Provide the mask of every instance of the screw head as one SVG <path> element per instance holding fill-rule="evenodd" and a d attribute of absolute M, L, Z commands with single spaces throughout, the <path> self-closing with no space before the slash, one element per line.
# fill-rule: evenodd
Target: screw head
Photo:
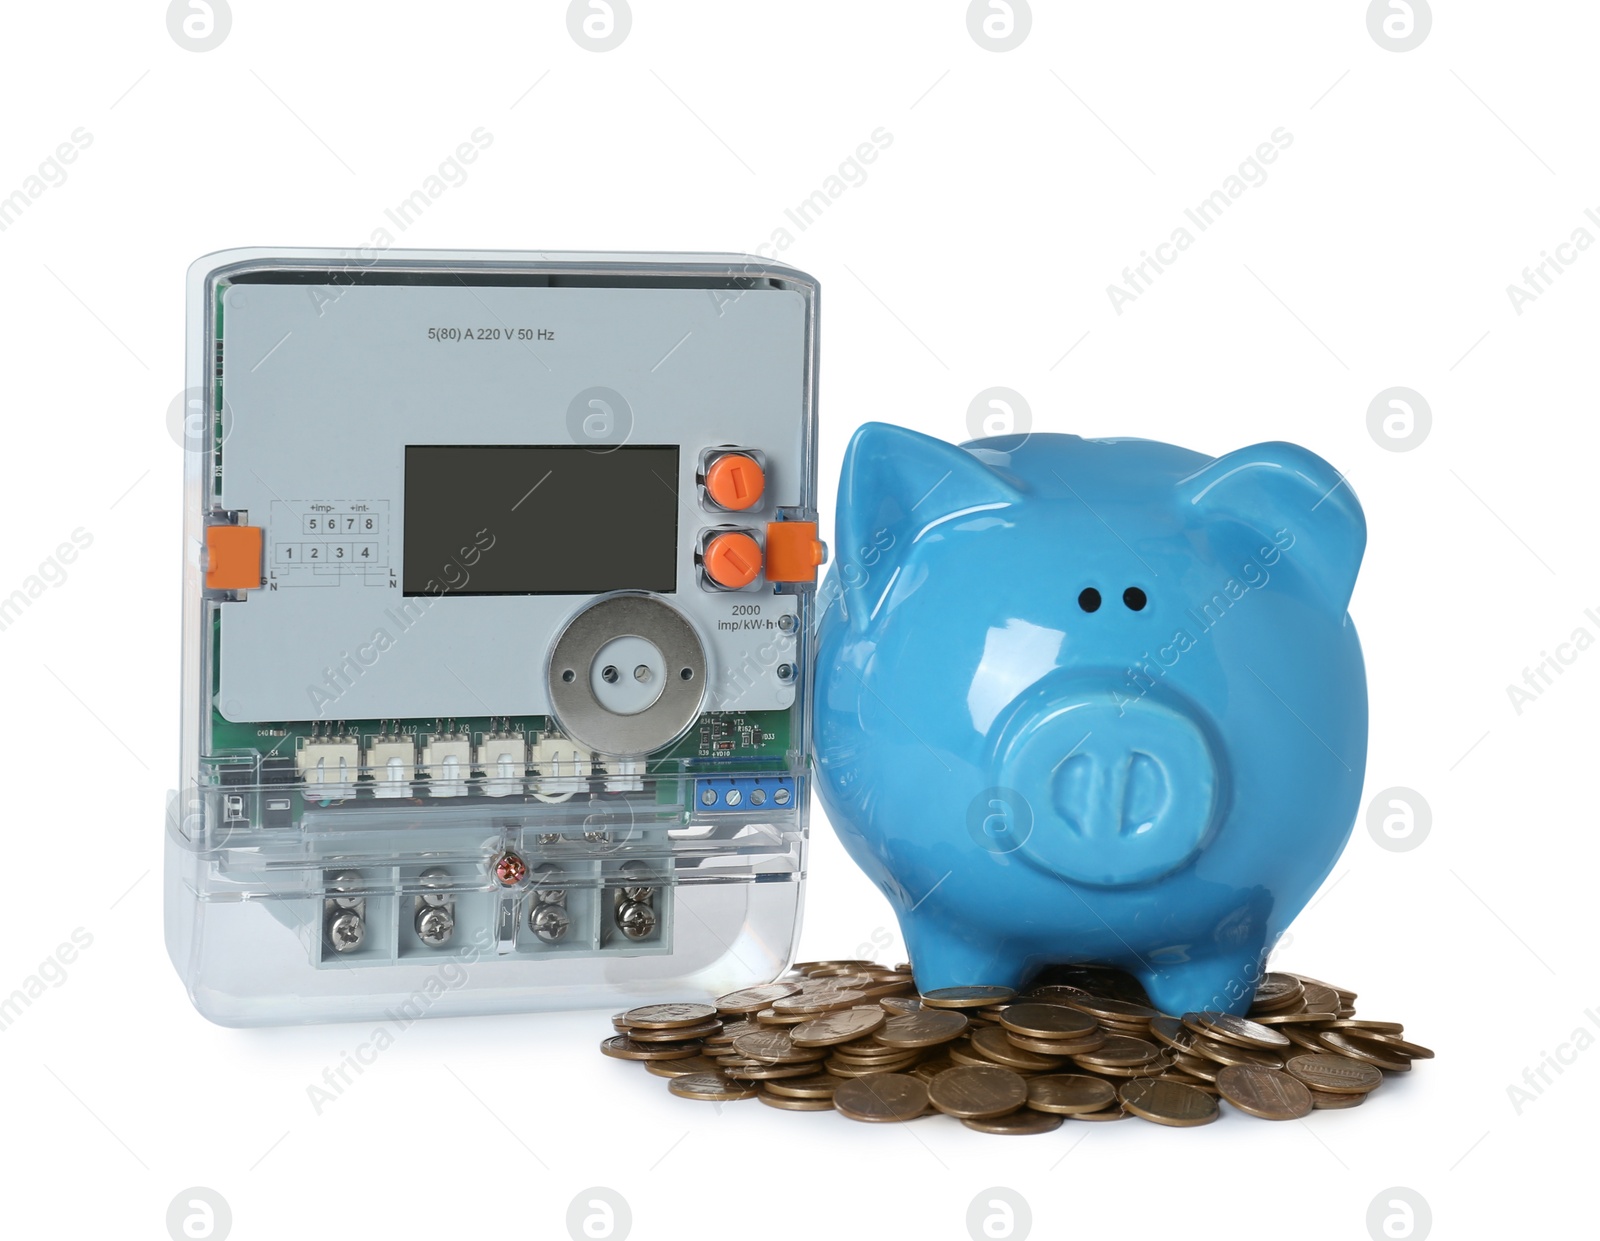
<path fill-rule="evenodd" d="M 418 937 L 428 946 L 442 946 L 452 938 L 455 923 L 452 916 L 446 908 L 439 906 L 424 906 L 418 913 L 415 926 Z"/>
<path fill-rule="evenodd" d="M 419 881 L 424 889 L 433 889 L 423 891 L 420 895 L 423 902 L 429 906 L 444 906 L 449 900 L 449 893 L 442 889 L 447 889 L 451 881 L 451 877 L 448 871 L 441 867 L 431 867 L 420 874 Z"/>
<path fill-rule="evenodd" d="M 617 926 L 628 939 L 638 940 L 646 938 L 656 930 L 659 921 L 651 905 L 636 901 L 626 901 L 617 910 Z"/>
<path fill-rule="evenodd" d="M 498 857 L 494 864 L 494 872 L 497 879 L 502 885 L 509 887 L 520 883 L 527 875 L 527 865 L 518 854 L 507 852 Z"/>
<path fill-rule="evenodd" d="M 551 904 L 535 905 L 530 914 L 530 928 L 540 940 L 550 943 L 557 942 L 564 938 L 570 928 L 571 920 L 566 910 L 562 906 Z"/>
<path fill-rule="evenodd" d="M 329 876 L 328 885 L 331 897 L 337 907 L 347 910 L 358 909 L 362 900 L 361 896 L 347 895 L 359 890 L 363 882 L 362 872 L 354 870 L 344 870 Z"/>
<path fill-rule="evenodd" d="M 328 940 L 335 952 L 343 953 L 352 951 L 360 947 L 364 940 L 365 934 L 364 919 L 351 910 L 342 910 L 329 919 L 327 930 Z"/>

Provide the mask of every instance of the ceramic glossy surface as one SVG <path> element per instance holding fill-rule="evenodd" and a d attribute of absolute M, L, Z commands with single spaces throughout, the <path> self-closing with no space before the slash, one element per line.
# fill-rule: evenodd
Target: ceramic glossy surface
<path fill-rule="evenodd" d="M 1048 963 L 1101 962 L 1130 970 L 1164 1012 L 1247 1009 L 1271 946 L 1326 876 L 1349 838 L 1363 784 L 1368 706 L 1361 650 L 1347 608 L 1365 545 L 1365 520 L 1354 494 L 1329 463 L 1292 443 L 1262 443 L 1216 459 L 1165 443 L 1045 434 L 979 440 L 959 447 L 889 424 L 866 424 L 848 447 L 839 493 L 835 564 L 826 583 L 818 633 L 814 733 L 819 795 L 847 850 L 892 901 L 923 989 L 984 982 L 1018 986 Z"/>

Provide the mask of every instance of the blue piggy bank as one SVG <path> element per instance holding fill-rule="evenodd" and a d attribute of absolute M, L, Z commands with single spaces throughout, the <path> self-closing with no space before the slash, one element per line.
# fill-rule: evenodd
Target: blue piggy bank
<path fill-rule="evenodd" d="M 1047 964 L 1101 963 L 1129 970 L 1163 1012 L 1247 1010 L 1271 946 L 1332 868 L 1350 835 L 1362 788 L 1367 736 L 1365 666 L 1347 607 L 1366 543 L 1363 511 L 1339 473 L 1313 453 L 1289 443 L 1265 443 L 1216 458 L 1155 441 L 1040 434 L 983 439 L 959 447 L 889 424 L 866 424 L 851 441 L 842 471 L 835 536 L 837 562 L 825 584 L 816 642 L 814 737 L 820 799 L 848 851 L 893 903 L 922 989 L 984 983 L 1019 986 Z"/>

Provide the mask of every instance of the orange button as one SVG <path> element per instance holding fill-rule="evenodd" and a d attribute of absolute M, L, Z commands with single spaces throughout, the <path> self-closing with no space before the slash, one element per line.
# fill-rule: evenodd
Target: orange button
<path fill-rule="evenodd" d="M 262 561 L 263 531 L 259 526 L 212 525 L 206 528 L 206 588 L 221 590 L 246 590 L 260 588 L 263 583 Z"/>
<path fill-rule="evenodd" d="M 707 543 L 702 556 L 704 568 L 709 578 L 716 584 L 727 589 L 740 589 L 750 584 L 761 574 L 762 554 L 760 546 L 754 538 L 745 533 L 728 532 L 716 535 Z"/>
<path fill-rule="evenodd" d="M 724 509 L 739 511 L 750 509 L 759 503 L 764 492 L 765 479 L 763 469 L 754 458 L 742 453 L 725 453 L 714 460 L 706 470 L 705 485 L 709 497 Z"/>
<path fill-rule="evenodd" d="M 816 522 L 787 521 L 770 523 L 766 526 L 766 576 L 770 582 L 815 582 L 818 567 L 826 561 L 827 548 L 817 537 Z"/>

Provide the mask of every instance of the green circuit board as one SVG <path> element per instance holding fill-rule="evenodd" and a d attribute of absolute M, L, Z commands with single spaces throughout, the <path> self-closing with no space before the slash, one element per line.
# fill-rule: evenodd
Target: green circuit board
<path fill-rule="evenodd" d="M 551 729 L 545 716 L 511 716 L 439 718 L 404 720 L 359 720 L 328 722 L 240 723 L 227 720 L 213 709 L 210 754 L 215 757 L 230 755 L 294 756 L 301 739 L 392 734 L 400 736 L 457 732 L 473 737 L 486 732 L 522 731 L 530 736 Z M 781 763 L 789 748 L 789 713 L 781 711 L 737 713 L 706 713 L 684 737 L 649 761 L 650 774 L 664 774 L 696 769 L 695 760 L 739 760 L 764 759 Z"/>

